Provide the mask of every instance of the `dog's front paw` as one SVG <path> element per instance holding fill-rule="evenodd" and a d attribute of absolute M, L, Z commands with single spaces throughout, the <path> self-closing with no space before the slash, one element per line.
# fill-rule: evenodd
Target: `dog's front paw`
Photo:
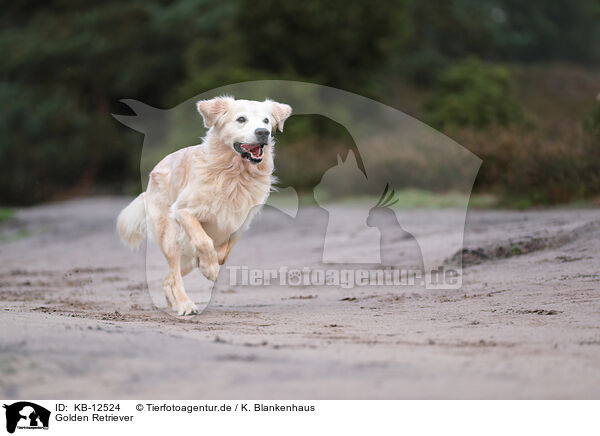
<path fill-rule="evenodd" d="M 197 264 L 200 270 L 205 277 L 209 280 L 215 282 L 217 279 L 220 268 L 217 258 L 216 254 L 217 253 L 213 252 L 208 255 L 200 256 L 197 259 Z"/>
<path fill-rule="evenodd" d="M 200 269 L 203 275 L 209 280 L 215 282 L 217 279 L 219 273 L 220 267 L 218 263 L 214 262 L 215 263 L 205 264 L 200 263 Z"/>
<path fill-rule="evenodd" d="M 198 308 L 191 300 L 188 300 L 183 302 L 176 305 L 176 310 L 178 315 L 194 315 L 199 313 L 199 309 Z"/>

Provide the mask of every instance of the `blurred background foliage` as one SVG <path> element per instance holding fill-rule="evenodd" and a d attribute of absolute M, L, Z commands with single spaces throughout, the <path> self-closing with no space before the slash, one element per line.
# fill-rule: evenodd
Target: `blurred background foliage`
<path fill-rule="evenodd" d="M 426 114 L 426 121 L 433 127 L 440 129 L 446 129 L 454 127 L 470 127 L 481 129 L 496 125 L 505 127 L 523 120 L 522 110 L 514 95 L 513 85 L 509 71 L 504 67 L 486 65 L 475 58 L 469 58 L 454 65 L 450 66 L 441 73 L 425 106 Z"/>
<path fill-rule="evenodd" d="M 367 2 L 312 0 L 293 2 L 269 0 L 134 0 L 126 2 L 111 0 L 19 0 L 4 4 L 0 22 L 0 191 L 1 205 L 21 205 L 97 193 L 132 193 L 139 189 L 140 134 L 125 128 L 108 114 L 129 112 L 118 100 L 129 97 L 160 108 L 169 108 L 202 92 L 231 83 L 263 79 L 301 80 L 336 87 L 373 98 L 410 114 L 441 130 L 484 159 L 475 187 L 478 192 L 495 194 L 503 205 L 524 206 L 599 199 L 600 193 L 600 104 L 595 100 L 600 88 L 600 0 L 528 0 L 396 0 Z M 319 168 L 322 154 L 348 150 L 349 134 L 340 126 L 322 117 L 300 117 L 288 124 L 289 130 L 279 143 L 298 159 L 279 176 L 301 190 L 311 188 L 326 168 Z"/>

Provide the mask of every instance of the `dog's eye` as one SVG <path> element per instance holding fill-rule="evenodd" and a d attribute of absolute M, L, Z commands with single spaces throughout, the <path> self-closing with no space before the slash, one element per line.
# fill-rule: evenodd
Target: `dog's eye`
<path fill-rule="evenodd" d="M 247 121 L 245 117 L 241 116 L 239 117 L 238 117 L 236 121 L 240 123 L 245 123 Z"/>
<path fill-rule="evenodd" d="M 262 121 L 266 124 L 269 124 L 269 120 L 270 119 L 266 118 Z"/>

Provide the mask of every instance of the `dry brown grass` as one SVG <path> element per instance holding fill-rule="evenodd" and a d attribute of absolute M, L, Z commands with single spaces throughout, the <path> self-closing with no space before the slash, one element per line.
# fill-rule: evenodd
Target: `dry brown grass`
<path fill-rule="evenodd" d="M 553 65 L 509 66 L 515 81 L 516 97 L 526 113 L 526 120 L 523 125 L 506 127 L 493 127 L 483 130 L 469 129 L 449 129 L 446 133 L 462 145 L 484 160 L 475 186 L 476 192 L 492 192 L 502 197 L 505 205 L 523 207 L 535 204 L 553 204 L 600 198 L 600 138 L 592 137 L 582 131 L 582 120 L 598 104 L 596 97 L 600 91 L 600 70 L 566 65 L 552 64 Z M 396 99 L 396 107 L 402 110 L 403 87 L 394 87 L 395 94 L 391 98 Z M 412 93 L 411 97 L 426 101 L 427 93 Z M 416 117 L 422 119 L 422 113 L 414 113 L 416 105 L 413 100 L 408 106 Z"/>

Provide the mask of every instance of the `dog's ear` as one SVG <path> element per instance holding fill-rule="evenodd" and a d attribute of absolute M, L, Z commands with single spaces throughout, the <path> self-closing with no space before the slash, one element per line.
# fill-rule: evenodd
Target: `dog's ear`
<path fill-rule="evenodd" d="M 210 128 L 215 125 L 219 118 L 226 113 L 230 105 L 235 100 L 231 97 L 225 96 L 223 97 L 216 97 L 212 99 L 198 101 L 196 105 L 198 111 L 203 117 L 205 127 Z"/>
<path fill-rule="evenodd" d="M 275 123 L 274 127 L 278 129 L 282 133 L 285 121 L 292 113 L 292 109 L 289 105 L 267 100 L 271 106 L 271 113 Z"/>

